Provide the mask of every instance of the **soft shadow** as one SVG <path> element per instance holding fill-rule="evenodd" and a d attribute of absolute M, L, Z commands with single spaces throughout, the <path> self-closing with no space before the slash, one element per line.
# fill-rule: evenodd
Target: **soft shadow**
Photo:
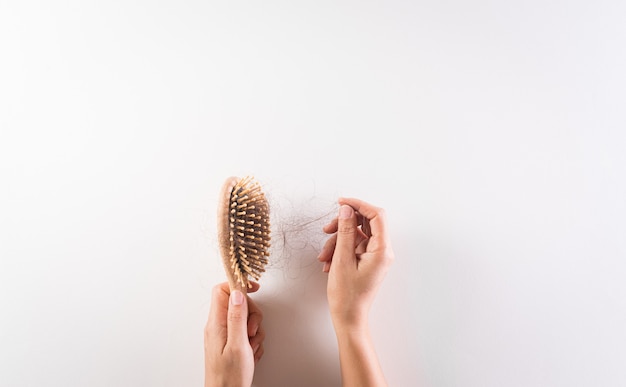
<path fill-rule="evenodd" d="M 284 270 L 272 281 L 273 289 L 262 289 L 255 299 L 264 312 L 263 324 L 266 330 L 265 353 L 256 368 L 253 386 L 260 387 L 304 387 L 341 386 L 339 362 L 335 337 L 328 311 L 326 296 L 327 275 L 321 271 L 321 266 L 315 259 L 315 252 L 307 251 L 296 265 L 290 264 L 290 270 Z"/>

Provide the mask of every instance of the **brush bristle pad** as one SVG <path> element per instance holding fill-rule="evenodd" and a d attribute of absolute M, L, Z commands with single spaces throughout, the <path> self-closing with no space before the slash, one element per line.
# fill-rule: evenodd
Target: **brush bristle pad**
<path fill-rule="evenodd" d="M 252 177 L 246 177 L 239 180 L 231 190 L 229 205 L 229 220 L 230 262 L 235 278 L 242 286 L 251 287 L 250 279 L 258 280 L 263 272 L 268 261 L 270 242 L 269 206 L 261 187 Z"/>

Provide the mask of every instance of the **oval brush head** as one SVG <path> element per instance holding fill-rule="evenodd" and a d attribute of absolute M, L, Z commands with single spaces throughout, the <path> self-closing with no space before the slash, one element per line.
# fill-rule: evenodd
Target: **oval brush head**
<path fill-rule="evenodd" d="M 251 286 L 250 279 L 258 280 L 263 272 L 268 261 L 270 242 L 269 206 L 261 187 L 253 178 L 248 176 L 243 178 L 231 177 L 226 180 L 222 189 L 221 200 L 218 206 L 218 237 L 222 259 L 231 289 L 238 289 L 244 292 Z"/>

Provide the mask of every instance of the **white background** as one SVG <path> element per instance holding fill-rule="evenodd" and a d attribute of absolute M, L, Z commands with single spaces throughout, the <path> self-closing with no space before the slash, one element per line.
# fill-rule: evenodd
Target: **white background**
<path fill-rule="evenodd" d="M 256 371 L 256 386 L 336 386 L 340 384 L 335 338 L 326 309 L 325 276 L 315 258 L 325 239 L 319 228 L 335 213 L 338 196 L 355 196 L 386 208 L 397 258 L 371 311 L 373 336 L 387 378 L 392 386 L 626 386 L 626 114 L 626 4 L 621 1 L 272 1 L 0 1 L 0 386 L 201 386 L 203 381 L 203 328 L 209 308 L 211 286 L 225 279 L 216 248 L 215 211 L 220 187 L 226 176 L 252 174 L 263 184 L 271 202 L 275 240 L 271 264 L 254 298 L 265 310 L 266 354 Z"/>

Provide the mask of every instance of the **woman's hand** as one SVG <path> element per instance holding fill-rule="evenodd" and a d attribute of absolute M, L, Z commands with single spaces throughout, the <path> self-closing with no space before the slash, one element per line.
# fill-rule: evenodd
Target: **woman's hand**
<path fill-rule="evenodd" d="M 338 201 L 341 206 L 337 217 L 324 227 L 324 231 L 331 235 L 321 252 L 319 258 L 324 264 L 324 271 L 329 273 L 327 288 L 327 295 L 332 319 L 338 343 L 343 386 L 374 387 L 382 387 L 387 385 L 370 334 L 368 320 L 368 313 L 377 292 L 394 257 L 387 232 L 385 215 L 383 210 L 357 199 L 347 199 L 343 198 Z"/>
<path fill-rule="evenodd" d="M 205 387 L 214 386 L 250 386 L 252 383 L 255 365 L 264 353 L 263 342 L 265 336 L 265 332 L 262 326 L 262 312 L 251 299 L 241 292 L 236 290 L 231 293 L 227 282 L 213 287 L 211 307 L 204 334 L 205 350 Z M 253 287 L 248 292 L 253 292 L 259 289 L 258 283 L 253 283 Z"/>
<path fill-rule="evenodd" d="M 394 257 L 389 238 L 384 210 L 360 200 L 352 198 L 339 198 L 340 207 L 338 216 L 323 228 L 327 234 L 332 234 L 321 251 L 318 259 L 324 263 L 323 270 L 329 273 L 327 292 L 331 316 L 336 327 L 346 325 L 350 326 L 366 324 L 368 311 Z"/>

